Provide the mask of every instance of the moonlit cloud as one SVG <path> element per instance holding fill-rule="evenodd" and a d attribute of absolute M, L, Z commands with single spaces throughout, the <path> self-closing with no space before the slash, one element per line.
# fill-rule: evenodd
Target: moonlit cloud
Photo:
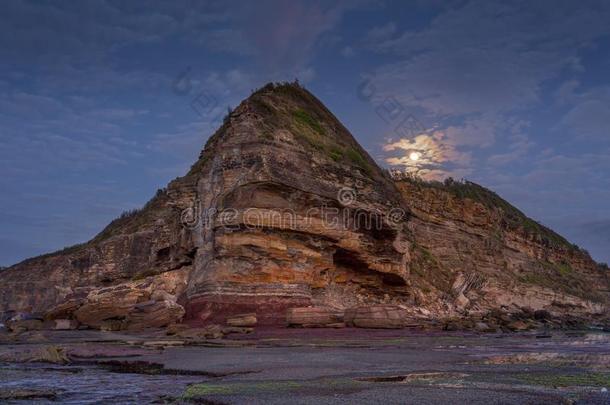
<path fill-rule="evenodd" d="M 388 157 L 386 161 L 389 165 L 401 167 L 406 171 L 417 175 L 427 179 L 437 179 L 452 172 L 440 169 L 443 164 L 449 163 L 454 167 L 460 168 L 463 172 L 470 162 L 471 156 L 467 153 L 459 151 L 456 146 L 446 141 L 446 135 L 442 132 L 436 131 L 431 134 L 421 134 L 416 136 L 412 139 L 401 139 L 397 141 L 386 144 L 383 148 L 385 152 L 394 152 L 395 156 Z M 415 159 L 410 158 L 412 153 L 416 153 L 419 158 Z"/>

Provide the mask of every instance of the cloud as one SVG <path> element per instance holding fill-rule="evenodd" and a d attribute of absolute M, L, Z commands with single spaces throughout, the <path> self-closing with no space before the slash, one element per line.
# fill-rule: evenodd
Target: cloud
<path fill-rule="evenodd" d="M 236 54 L 242 56 L 253 56 L 257 55 L 257 50 L 251 46 L 249 39 L 244 34 L 241 30 L 229 28 L 224 28 L 220 29 L 215 29 L 207 32 L 203 35 L 199 34 L 197 37 L 197 42 L 203 45 L 210 50 L 223 53 Z"/>
<path fill-rule="evenodd" d="M 446 142 L 446 134 L 440 131 L 437 131 L 430 134 L 420 134 L 411 139 L 404 138 L 384 145 L 383 150 L 387 152 L 400 152 L 400 155 L 386 158 L 386 162 L 393 166 L 401 166 L 408 172 L 415 174 L 426 179 L 437 179 L 444 176 L 459 173 L 463 175 L 469 172 L 468 168 L 471 158 L 470 154 L 458 150 L 457 147 L 450 142 Z M 450 163 L 454 166 L 453 170 L 442 170 L 438 167 L 446 163 Z M 412 160 L 411 155 L 415 153 L 418 160 Z"/>
<path fill-rule="evenodd" d="M 350 46 L 346 46 L 342 48 L 340 52 L 342 56 L 343 56 L 346 58 L 350 58 L 354 56 L 355 54 L 355 53 L 354 49 Z"/>
<path fill-rule="evenodd" d="M 606 219 L 593 222 L 589 222 L 585 223 L 580 226 L 584 233 L 588 235 L 592 238 L 596 238 L 598 240 L 606 246 L 610 246 L 610 219 Z"/>
<path fill-rule="evenodd" d="M 319 50 L 320 46 L 332 44 L 334 41 L 324 41 L 339 24 L 344 16 L 349 10 L 360 7 L 364 3 L 360 1 L 350 2 L 341 1 L 333 3 L 302 1 L 287 2 L 270 0 L 253 3 L 247 3 L 240 12 L 235 14 L 235 24 L 240 27 L 242 34 L 251 48 L 256 50 L 259 65 L 265 75 L 275 80 L 289 80 L 300 74 L 308 74 L 311 68 L 312 59 Z M 307 79 L 299 76 L 302 81 Z"/>
<path fill-rule="evenodd" d="M 610 263 L 610 251 L 607 246 L 610 246 L 610 218 L 602 216 L 593 220 L 589 220 L 583 221 L 582 217 L 572 218 L 562 218 L 554 221 L 554 225 L 558 226 L 565 230 L 565 235 L 580 246 L 585 247 L 594 259 L 600 262 Z"/>
<path fill-rule="evenodd" d="M 203 32 L 210 33 L 214 32 L 214 24 L 225 21 L 231 13 L 227 8 L 221 9 L 216 2 L 170 2 L 152 1 L 144 5 L 102 1 L 84 1 L 69 5 L 54 2 L 43 4 L 33 1 L 16 1 L 5 5 L 0 16 L 0 55 L 11 56 L 13 62 L 46 62 L 52 64 L 80 61 L 89 63 L 105 59 L 105 55 L 131 45 L 145 43 L 158 42 L 170 36 L 174 36 L 189 39 Z"/>
<path fill-rule="evenodd" d="M 140 109 L 98 106 L 99 102 L 86 98 L 71 99 L 58 95 L 53 97 L 48 95 L 21 91 L 11 91 L 0 95 L 0 128 L 2 147 L 0 151 L 0 167 L 4 173 L 13 173 L 14 179 L 2 178 L 3 182 L 15 181 L 31 172 L 32 167 L 44 167 L 44 173 L 48 175 L 53 172 L 74 173 L 91 168 L 99 168 L 115 165 L 124 165 L 128 161 L 137 157 L 139 146 L 132 140 L 127 139 L 126 133 L 129 122 L 148 113 L 148 110 Z"/>
<path fill-rule="evenodd" d="M 171 132 L 158 133 L 154 135 L 152 141 L 147 147 L 152 150 L 176 157 L 180 158 L 180 162 L 186 162 L 180 167 L 187 167 L 194 163 L 209 133 L 208 127 L 209 123 L 202 121 L 196 121 L 188 124 L 181 125 Z"/>
<path fill-rule="evenodd" d="M 35 244 L 19 241 L 12 237 L 0 237 L 0 266 L 9 266 L 21 260 L 25 257 L 30 257 L 39 254 L 43 251 L 40 246 Z"/>
<path fill-rule="evenodd" d="M 401 30 L 392 23 L 373 29 L 366 35 L 365 40 L 370 51 L 386 55 L 391 61 L 374 69 L 369 76 L 370 83 L 376 90 L 377 99 L 394 98 L 407 109 L 418 111 L 446 135 L 442 141 L 454 148 L 469 148 L 479 161 L 474 165 L 479 166 L 485 163 L 500 166 L 525 158 L 536 143 L 526 124 L 518 133 L 513 132 L 511 120 L 516 116 L 525 116 L 530 110 L 541 108 L 546 84 L 568 72 L 583 72 L 579 51 L 607 33 L 606 20 L 610 18 L 610 5 L 598 2 L 595 10 L 568 2 L 541 2 L 525 7 L 520 3 L 502 3 L 483 1 L 469 1 L 446 6 L 428 25 L 416 30 Z M 598 97 L 581 98 L 581 108 L 575 107 L 564 117 L 563 124 L 590 134 L 608 125 L 609 112 L 607 99 Z M 571 82 L 557 92 L 557 97 L 567 99 L 575 89 L 575 84 Z"/>
<path fill-rule="evenodd" d="M 494 166 L 501 166 L 511 163 L 527 156 L 529 152 L 535 144 L 527 134 L 526 131 L 529 125 L 529 122 L 519 120 L 510 124 L 511 128 L 507 140 L 508 147 L 506 152 L 492 155 L 488 157 L 487 162 Z"/>
<path fill-rule="evenodd" d="M 363 41 L 365 46 L 374 48 L 378 47 L 380 43 L 386 43 L 391 40 L 397 31 L 397 25 L 393 22 L 389 22 L 383 25 L 375 27 L 371 29 L 367 32 Z"/>
<path fill-rule="evenodd" d="M 610 86 L 594 88 L 580 93 L 575 92 L 576 85 L 571 83 L 569 88 L 562 87 L 562 93 L 559 97 L 564 103 L 568 103 L 572 106 L 567 113 L 560 119 L 558 128 L 566 129 L 576 137 L 603 140 L 608 140 L 608 130 L 610 127 Z"/>

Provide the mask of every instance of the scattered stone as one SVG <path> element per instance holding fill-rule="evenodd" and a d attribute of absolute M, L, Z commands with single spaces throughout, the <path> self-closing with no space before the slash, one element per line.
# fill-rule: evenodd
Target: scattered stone
<path fill-rule="evenodd" d="M 173 323 L 169 325 L 168 325 L 166 329 L 166 334 L 169 335 L 174 335 L 187 330 L 190 329 L 190 326 L 186 324 L 177 323 Z"/>
<path fill-rule="evenodd" d="M 506 327 L 511 331 L 525 331 L 531 329 L 531 324 L 521 320 L 515 320 L 517 321 L 510 322 Z"/>
<path fill-rule="evenodd" d="M 45 327 L 42 321 L 38 319 L 20 319 L 18 320 L 12 320 L 8 321 L 6 325 L 8 329 L 12 332 L 17 333 L 34 330 L 41 330 Z"/>
<path fill-rule="evenodd" d="M 10 321 L 23 321 L 27 320 L 38 319 L 43 320 L 29 313 L 23 312 L 19 312 L 14 315 L 7 320 Z"/>
<path fill-rule="evenodd" d="M 248 313 L 246 314 L 242 314 L 233 316 L 227 319 L 227 325 L 231 326 L 240 327 L 252 327 L 257 324 L 257 320 L 256 313 Z"/>
<path fill-rule="evenodd" d="M 66 319 L 56 319 L 54 322 L 54 329 L 57 330 L 75 330 L 77 329 L 79 325 L 78 321 L 74 320 Z"/>
<path fill-rule="evenodd" d="M 492 327 L 490 327 L 487 323 L 483 322 L 477 322 L 475 325 L 474 329 L 479 332 L 488 333 L 496 332 L 497 330 L 496 328 Z"/>
<path fill-rule="evenodd" d="M 227 327 L 223 327 L 222 330 L 223 335 L 234 334 L 247 334 L 251 333 L 255 330 L 254 329 L 249 327 L 240 327 L 231 326 Z"/>
<path fill-rule="evenodd" d="M 288 308 L 286 315 L 286 321 L 289 327 L 336 327 L 336 325 L 343 323 L 343 317 L 341 313 L 338 313 L 328 308 L 320 307 L 301 307 L 297 308 Z"/>
<path fill-rule="evenodd" d="M 176 336 L 186 339 L 195 340 L 220 339 L 224 337 L 223 331 L 223 327 L 221 325 L 213 324 L 202 328 L 190 328 L 176 333 Z"/>
<path fill-rule="evenodd" d="M 126 324 L 125 320 L 119 319 L 107 319 L 109 320 L 105 320 L 101 321 L 98 325 L 98 328 L 103 331 L 120 331 L 125 329 L 126 328 Z"/>

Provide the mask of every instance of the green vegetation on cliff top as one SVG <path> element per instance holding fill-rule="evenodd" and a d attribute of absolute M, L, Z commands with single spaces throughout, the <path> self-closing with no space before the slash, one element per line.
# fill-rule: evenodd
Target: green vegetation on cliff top
<path fill-rule="evenodd" d="M 494 192 L 473 182 L 465 180 L 457 181 L 451 178 L 449 178 L 442 182 L 438 181 L 427 181 L 415 176 L 409 175 L 398 175 L 392 172 L 392 177 L 398 181 L 406 181 L 419 187 L 436 189 L 450 194 L 460 199 L 470 199 L 479 203 L 491 210 L 500 210 L 502 213 L 502 221 L 504 226 L 508 229 L 520 229 L 527 235 L 536 239 L 542 244 L 548 247 L 559 248 L 563 248 L 571 251 L 580 250 L 578 246 L 572 244 L 563 237 L 550 229 L 528 217 L 522 212 Z"/>
<path fill-rule="evenodd" d="M 374 172 L 374 163 L 336 118 L 321 102 L 305 89 L 296 83 L 271 83 L 254 92 L 248 100 L 265 119 L 261 124 L 263 128 L 262 133 L 264 137 L 278 129 L 289 129 L 296 137 L 316 151 L 324 154 L 334 162 L 345 163 L 359 168 L 370 175 Z"/>

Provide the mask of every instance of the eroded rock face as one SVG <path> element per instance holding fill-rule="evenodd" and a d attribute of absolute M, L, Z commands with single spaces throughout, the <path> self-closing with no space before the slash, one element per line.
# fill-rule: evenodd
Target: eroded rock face
<path fill-rule="evenodd" d="M 185 289 L 187 281 L 188 271 L 183 269 L 166 272 L 156 276 L 151 276 L 141 280 L 118 284 L 112 287 L 98 288 L 92 288 L 87 295 L 77 298 L 69 298 L 51 309 L 44 314 L 45 319 L 49 320 L 64 321 L 74 320 L 89 327 L 110 330 L 133 329 L 140 329 L 165 326 L 175 322 L 180 322 L 184 315 L 184 308 L 176 302 L 176 296 Z"/>
<path fill-rule="evenodd" d="M 200 221 L 192 228 L 202 238 L 187 291 L 187 322 L 218 322 L 231 313 L 257 310 L 259 324 L 282 323 L 286 308 L 328 301 L 324 290 L 338 281 L 345 286 L 344 297 L 361 288 L 367 297 L 373 293 L 382 296 L 386 287 L 406 291 L 408 247 L 405 223 L 387 224 L 383 215 L 392 208 L 401 206 L 397 190 L 339 122 L 314 98 L 302 89 L 290 87 L 283 90 L 271 89 L 260 91 L 233 112 L 222 129 L 209 142 L 200 159 L 202 176 L 198 184 L 197 212 L 231 212 L 231 218 L 215 215 L 205 224 Z M 358 226 L 359 214 L 363 221 L 379 220 L 375 227 Z"/>
<path fill-rule="evenodd" d="M 147 291 L 143 288 L 137 285 L 120 285 L 116 287 L 111 287 L 94 291 L 89 295 L 85 303 L 74 312 L 75 318 L 81 323 L 93 327 L 100 327 L 104 321 L 115 319 L 125 319 L 130 312 L 134 311 L 137 304 L 147 301 L 148 296 Z"/>
<path fill-rule="evenodd" d="M 584 315 L 607 310 L 609 285 L 607 270 L 600 269 L 585 253 L 571 248 L 557 235 L 537 228 L 525 220 L 522 230 L 505 211 L 511 207 L 501 199 L 489 204 L 453 193 L 451 188 L 425 186 L 416 182 L 394 179 L 380 169 L 335 117 L 315 97 L 297 85 L 264 86 L 236 108 L 209 141 L 189 173 L 162 189 L 142 210 L 117 219 L 90 242 L 49 255 L 31 259 L 0 272 L 0 310 L 6 317 L 17 312 L 46 313 L 45 319 L 73 319 L 91 327 L 117 329 L 161 326 L 183 320 L 194 326 L 225 323 L 239 314 L 256 313 L 257 325 L 285 325 L 287 309 L 298 307 L 322 307 L 340 311 L 358 307 L 353 325 L 398 325 L 406 307 L 434 317 L 460 316 L 502 306 L 511 307 L 524 306 L 557 314 L 572 312 Z"/>
<path fill-rule="evenodd" d="M 568 313 L 584 315 L 606 312 L 610 287 L 609 271 L 594 262 L 587 253 L 575 247 L 560 236 L 529 219 L 491 192 L 473 184 L 428 185 L 414 180 L 402 179 L 397 184 L 412 214 L 409 226 L 414 236 L 412 271 L 412 280 L 431 292 L 418 295 L 418 302 L 438 312 L 452 314 L 484 312 L 490 308 L 503 307 L 509 310 L 524 308 L 549 311 L 558 316 Z M 461 197 L 459 193 L 473 196 L 468 198 Z"/>
<path fill-rule="evenodd" d="M 149 328 L 156 328 L 168 326 L 170 324 L 181 321 L 185 312 L 183 307 L 174 301 L 168 300 L 156 301 L 152 300 L 146 302 L 137 304 L 129 313 L 126 319 L 126 323 L 129 330 L 139 330 Z"/>

